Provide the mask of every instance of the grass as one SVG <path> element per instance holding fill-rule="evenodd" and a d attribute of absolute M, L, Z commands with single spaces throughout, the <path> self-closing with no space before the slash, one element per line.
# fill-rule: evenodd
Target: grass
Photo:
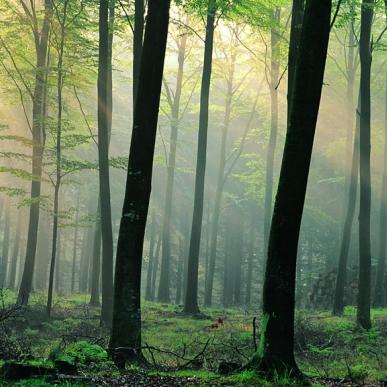
<path fill-rule="evenodd" d="M 182 314 L 178 306 L 144 302 L 142 315 L 143 321 L 143 344 L 156 349 L 143 351 L 148 360 L 162 366 L 151 371 L 151 375 L 171 375 L 179 377 L 200 379 L 204 385 L 210 385 L 215 381 L 230 385 L 256 385 L 269 386 L 289 384 L 289 380 L 279 378 L 272 383 L 262 380 L 254 371 L 245 371 L 223 378 L 216 373 L 219 361 L 230 361 L 244 363 L 254 354 L 254 345 L 252 335 L 252 321 L 255 314 L 241 309 L 228 309 L 214 308 L 202 309 L 207 319 L 194 319 Z M 333 317 L 328 311 L 320 312 L 298 311 L 296 322 L 296 357 L 301 370 L 308 375 L 318 378 L 330 377 L 337 378 L 349 378 L 358 383 L 379 381 L 387 378 L 387 309 L 372 310 L 373 329 L 367 332 L 356 326 L 356 308 L 347 306 L 343 317 Z M 81 294 L 68 297 L 57 297 L 54 301 L 53 320 L 47 321 L 44 317 L 44 295 L 37 294 L 32 297 L 32 307 L 9 328 L 17 343 L 18 337 L 25 346 L 18 355 L 21 360 L 49 365 L 49 355 L 59 348 L 64 352 L 76 342 L 83 340 L 97 341 L 103 346 L 107 344 L 107 332 L 100 329 L 98 322 L 98 309 L 87 306 L 87 296 Z M 165 372 L 168 368 L 181 366 L 200 352 L 208 341 L 207 348 L 201 363 L 195 364 L 198 369 L 190 369 L 172 372 Z M 112 375 L 114 370 L 110 365 L 94 365 L 82 371 L 87 374 Z M 16 296 L 10 293 L 6 295 L 8 302 L 13 302 Z M 224 324 L 215 325 L 220 317 L 224 320 Z M 29 386 L 38 386 L 38 384 L 18 384 Z"/>

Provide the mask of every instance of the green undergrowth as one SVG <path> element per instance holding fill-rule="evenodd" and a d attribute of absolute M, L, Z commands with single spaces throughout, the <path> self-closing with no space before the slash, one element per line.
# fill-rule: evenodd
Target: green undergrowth
<path fill-rule="evenodd" d="M 158 369 L 187 368 L 183 371 L 167 372 L 167 375 L 198 378 L 204 385 L 218 384 L 233 385 L 289 385 L 289 380 L 265 381 L 252 371 L 245 371 L 229 376 L 221 376 L 216 372 L 220 361 L 245 364 L 254 352 L 252 321 L 257 316 L 258 333 L 260 317 L 256 310 L 211 308 L 201 310 L 205 316 L 195 318 L 182 314 L 180 306 L 144 302 L 142 312 L 144 353 L 150 365 L 151 375 L 162 375 Z M 53 366 L 55 360 L 62 360 L 78 366 L 84 375 L 114 376 L 119 374 L 107 354 L 108 333 L 99 327 L 99 309 L 87 305 L 88 297 L 82 294 L 69 297 L 55 297 L 52 319 L 48 321 L 44 316 L 44 294 L 34 294 L 31 299 L 31 306 L 10 322 L 6 328 L 7 341 L 0 341 L 0 349 L 3 353 L 1 361 L 10 359 L 37 365 Z M 361 330 L 356 323 L 356 308 L 347 306 L 343 317 L 334 317 L 328 312 L 296 311 L 295 350 L 298 363 L 303 373 L 315 378 L 347 378 L 359 384 L 387 379 L 387 309 L 372 309 L 373 328 L 369 331 Z M 6 296 L 8 304 L 14 302 L 16 296 L 10 292 Z M 32 384 L 18 384 L 29 386 L 39 386 L 38 381 L 31 381 Z M 195 362 L 190 361 L 199 354 Z M 2 350 L 1 345 L 10 347 Z"/>

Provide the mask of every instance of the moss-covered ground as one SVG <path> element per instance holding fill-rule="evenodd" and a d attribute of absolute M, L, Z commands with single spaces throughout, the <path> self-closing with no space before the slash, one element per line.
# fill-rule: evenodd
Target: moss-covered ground
<path fill-rule="evenodd" d="M 47 386 L 51 385 L 74 386 L 99 385 L 147 385 L 151 386 L 196 385 L 208 386 L 215 385 L 264 386 L 297 385 L 286 378 L 277 378 L 269 382 L 264 380 L 253 371 L 244 371 L 225 376 L 217 373 L 219 362 L 232 362 L 244 364 L 254 353 L 253 318 L 257 317 L 257 329 L 259 333 L 259 314 L 257 310 L 235 308 L 231 309 L 213 308 L 202 309 L 202 318 L 194 318 L 182 314 L 179 306 L 144 302 L 142 315 L 143 323 L 143 351 L 149 363 L 148 368 L 129 367 L 126 374 L 120 374 L 105 352 L 108 336 L 99 326 L 99 308 L 88 307 L 86 295 L 76 295 L 55 298 L 52 320 L 44 318 L 44 295 L 35 294 L 28 309 L 16 312 L 16 317 L 9 318 L 2 323 L 0 338 L 0 348 L 1 362 L 13 360 L 28 364 L 53 367 L 55 360 L 66 361 L 78 366 L 78 376 L 60 379 L 46 378 L 12 381 L 1 380 L 0 385 L 27 386 Z M 348 306 L 343 317 L 332 317 L 329 312 L 307 311 L 297 311 L 295 349 L 298 363 L 303 372 L 310 377 L 312 385 L 381 385 L 387 378 L 387 309 L 372 310 L 373 328 L 369 331 L 361 330 L 356 324 L 356 309 Z M 6 301 L 11 305 L 15 296 L 7 292 Z"/>

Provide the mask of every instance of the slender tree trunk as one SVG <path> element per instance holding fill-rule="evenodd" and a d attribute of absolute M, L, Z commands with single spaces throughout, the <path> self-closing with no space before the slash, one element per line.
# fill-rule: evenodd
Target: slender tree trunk
<path fill-rule="evenodd" d="M 37 236 L 39 221 L 39 200 L 41 189 L 42 166 L 45 136 L 44 130 L 45 92 L 47 85 L 46 71 L 47 53 L 52 7 L 51 0 L 44 0 L 44 15 L 43 26 L 40 34 L 34 28 L 36 51 L 36 63 L 35 86 L 33 99 L 32 118 L 32 139 L 33 143 L 32 156 L 32 176 L 34 177 L 31 183 L 31 200 L 27 241 L 25 262 L 17 300 L 17 304 L 28 304 L 29 296 L 32 289 L 32 285 L 35 263 L 37 240 Z"/>
<path fill-rule="evenodd" d="M 176 160 L 176 156 L 178 133 L 180 106 L 180 102 L 182 89 L 184 70 L 184 65 L 186 54 L 187 35 L 184 33 L 178 44 L 178 68 L 175 92 L 174 95 L 173 103 L 171 103 L 172 113 L 171 126 L 170 145 L 168 161 L 168 168 L 166 188 L 164 213 L 162 231 L 162 254 L 160 280 L 158 296 L 159 301 L 164 302 L 170 302 L 170 296 L 170 231 L 172 214 L 172 210 L 174 183 Z"/>
<path fill-rule="evenodd" d="M 57 253 L 56 252 L 55 273 L 55 279 L 54 283 L 55 291 L 58 295 L 62 292 L 61 275 L 61 258 L 63 255 L 63 250 L 62 246 L 63 246 L 62 238 L 60 233 L 58 233 L 57 238 L 57 245 L 56 249 Z"/>
<path fill-rule="evenodd" d="M 267 250 L 272 212 L 272 206 L 274 167 L 275 149 L 276 149 L 278 126 L 278 92 L 277 88 L 279 79 L 279 73 L 280 63 L 279 65 L 280 55 L 279 38 L 278 25 L 271 28 L 271 68 L 270 73 L 271 77 L 270 82 L 271 110 L 271 121 L 269 142 L 267 150 L 266 163 L 265 191 L 264 214 L 264 256 L 267 257 Z M 276 23 L 280 24 L 280 10 L 278 7 L 274 12 L 274 19 Z"/>
<path fill-rule="evenodd" d="M 0 288 L 5 288 L 7 285 L 8 270 L 9 252 L 9 247 L 10 225 L 10 205 L 8 202 L 5 209 L 5 217 L 3 233 L 2 250 L 2 262 L 0 276 Z"/>
<path fill-rule="evenodd" d="M 371 195 L 371 180 L 370 159 L 371 137 L 371 101 L 370 90 L 372 57 L 370 43 L 374 0 L 363 0 L 361 12 L 361 25 L 359 45 L 360 61 L 361 70 L 360 79 L 360 180 L 359 237 L 359 275 L 358 298 L 357 320 L 360 326 L 367 330 L 371 328 L 370 310 L 371 302 L 371 252 L 370 229 Z"/>
<path fill-rule="evenodd" d="M 386 223 L 387 211 L 387 140 L 387 77 L 386 75 L 385 104 L 385 127 L 384 150 L 384 163 L 381 198 L 380 211 L 379 240 L 379 257 L 377 265 L 374 299 L 374 307 L 382 307 L 386 305 L 385 294 L 385 276 L 386 254 L 386 247 L 387 227 Z"/>
<path fill-rule="evenodd" d="M 57 122 L 56 145 L 56 180 L 54 188 L 53 228 L 52 249 L 49 278 L 48 298 L 46 308 L 46 313 L 49 318 L 51 315 L 54 279 L 57 243 L 58 227 L 59 196 L 62 176 L 61 163 L 62 122 L 63 104 L 63 62 L 65 38 L 65 30 L 67 15 L 68 0 L 65 0 L 63 4 L 63 19 L 59 21 L 61 27 L 60 36 L 60 41 L 58 49 L 57 80 L 57 93 L 58 105 Z"/>
<path fill-rule="evenodd" d="M 212 303 L 213 284 L 215 272 L 219 223 L 225 176 L 226 158 L 226 150 L 229 128 L 231 119 L 232 99 L 234 92 L 234 79 L 236 59 L 236 53 L 234 49 L 231 55 L 231 60 L 227 82 L 227 89 L 225 101 L 225 112 L 223 126 L 221 136 L 221 142 L 219 166 L 214 203 L 214 207 L 211 226 L 211 235 L 209 259 L 209 267 L 206 284 L 205 293 L 205 305 L 209 307 Z"/>
<path fill-rule="evenodd" d="M 143 40 L 144 24 L 144 0 L 135 0 L 134 4 L 135 6 L 134 24 L 133 43 L 133 115 L 135 111 L 135 105 L 137 98 L 139 78 L 140 77 L 141 61 Z"/>
<path fill-rule="evenodd" d="M 249 365 L 272 375 L 276 373 L 290 373 L 298 375 L 299 371 L 294 358 L 294 328 L 295 284 L 297 253 L 300 229 L 316 125 L 321 95 L 329 36 L 331 10 L 332 4 L 330 0 L 307 0 L 300 41 L 292 99 L 280 176 L 271 227 L 263 295 L 263 317 L 260 346 Z"/>
<path fill-rule="evenodd" d="M 142 361 L 141 344 L 141 274 L 144 237 L 151 190 L 152 171 L 162 80 L 168 30 L 170 1 L 148 0 L 148 13 L 142 55 L 142 60 L 130 150 L 125 195 L 120 227 L 117 249 L 115 277 L 113 323 L 110 341 L 110 347 L 113 353 L 114 360 L 119 367 L 124 367 L 127 361 Z M 126 348 L 123 350 L 115 350 L 118 348 Z"/>
<path fill-rule="evenodd" d="M 157 242 L 153 268 L 152 274 L 151 291 L 151 300 L 154 301 L 156 297 L 156 284 L 157 274 L 159 266 L 159 259 L 161 247 L 162 240 L 162 236 L 160 235 Z"/>
<path fill-rule="evenodd" d="M 234 220 L 236 222 L 235 226 L 234 235 L 234 244 L 233 248 L 234 252 L 233 256 L 234 266 L 234 280 L 233 303 L 236 307 L 241 305 L 241 285 L 242 279 L 243 245 L 243 225 L 242 214 L 240 213 L 240 209 L 236 209 L 236 212 Z"/>
<path fill-rule="evenodd" d="M 75 282 L 76 268 L 77 254 L 78 234 L 79 229 L 78 225 L 79 219 L 79 193 L 78 195 L 77 201 L 76 220 L 74 232 L 73 245 L 72 270 L 71 281 L 71 293 L 75 293 Z M 79 292 L 79 288 L 78 286 L 78 290 Z"/>
<path fill-rule="evenodd" d="M 250 227 L 249 240 L 248 263 L 247 271 L 246 284 L 246 288 L 245 303 L 246 307 L 250 306 L 251 300 L 252 277 L 253 271 L 254 254 L 255 244 L 255 217 L 253 217 L 251 223 Z"/>
<path fill-rule="evenodd" d="M 352 225 L 354 217 L 356 204 L 359 169 L 359 145 L 360 123 L 359 114 L 356 112 L 356 119 L 355 138 L 353 146 L 351 174 L 351 178 L 349 184 L 348 200 L 346 213 L 343 228 L 343 232 L 341 242 L 339 260 L 334 298 L 333 313 L 335 315 L 342 315 L 344 310 L 344 296 L 346 283 L 348 254 L 349 250 Z M 360 109 L 360 96 L 359 94 L 358 107 L 358 112 Z"/>
<path fill-rule="evenodd" d="M 155 254 L 156 234 L 156 230 L 157 228 L 155 211 L 153 211 L 152 216 L 151 233 L 150 237 L 149 258 L 148 268 L 147 272 L 146 285 L 145 299 L 149 301 L 152 301 L 152 280 L 153 272 L 155 264 Z"/>
<path fill-rule="evenodd" d="M 204 188 L 206 162 L 207 144 L 208 119 L 210 84 L 212 68 L 212 63 L 213 41 L 215 25 L 216 0 L 209 0 L 207 15 L 206 32 L 205 46 L 200 102 L 200 110 L 198 140 L 198 145 L 195 184 L 195 193 L 193 215 L 188 261 L 187 278 L 188 282 L 186 290 L 184 306 L 184 313 L 195 314 L 200 312 L 198 304 L 198 272 L 199 256 L 201 235 L 203 212 Z"/>
<path fill-rule="evenodd" d="M 94 235 L 93 249 L 92 262 L 92 273 L 90 278 L 91 280 L 91 288 L 90 305 L 95 306 L 100 306 L 100 289 L 101 255 L 101 219 L 98 217 L 98 218 L 95 224 Z M 97 214 L 99 215 L 100 211 L 100 207 L 98 204 L 98 209 Z"/>
<path fill-rule="evenodd" d="M 110 327 L 111 323 L 113 302 L 113 241 L 111 211 L 110 188 L 109 163 L 109 141 L 111 129 L 111 122 L 112 108 L 110 95 L 111 91 L 111 81 L 110 76 L 112 55 L 111 57 L 110 37 L 112 25 L 109 19 L 109 11 L 112 12 L 109 0 L 100 0 L 99 17 L 99 54 L 98 77 L 98 144 L 99 166 L 99 185 L 101 217 L 102 253 L 102 294 L 101 325 Z"/>
<path fill-rule="evenodd" d="M 9 288 L 13 290 L 16 290 L 16 274 L 18 262 L 20 245 L 21 232 L 22 222 L 22 211 L 20 208 L 18 211 L 18 216 L 16 229 L 15 234 L 14 244 L 12 257 L 10 274 L 9 281 Z"/>

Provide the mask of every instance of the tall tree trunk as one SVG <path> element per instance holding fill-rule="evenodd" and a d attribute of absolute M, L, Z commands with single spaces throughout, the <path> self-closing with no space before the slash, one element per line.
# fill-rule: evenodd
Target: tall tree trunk
<path fill-rule="evenodd" d="M 178 67 L 176 85 L 173 102 L 170 102 L 172 111 L 170 143 L 166 189 L 164 213 L 162 231 L 162 254 L 160 278 L 158 297 L 159 301 L 164 302 L 170 302 L 170 229 L 171 225 L 174 181 L 176 161 L 176 155 L 179 123 L 180 103 L 182 89 L 184 70 L 184 65 L 186 53 L 187 34 L 184 34 L 178 42 Z"/>
<path fill-rule="evenodd" d="M 5 209 L 5 216 L 3 233 L 2 250 L 2 257 L 1 255 L 2 260 L 0 276 L 0 288 L 4 288 L 7 286 L 8 268 L 9 255 L 9 251 L 10 221 L 10 205 L 8 202 Z"/>
<path fill-rule="evenodd" d="M 298 242 L 314 138 L 322 88 L 329 36 L 331 9 L 332 5 L 330 0 L 307 0 L 299 47 L 293 93 L 290 101 L 291 105 L 280 176 L 271 227 L 263 295 L 263 317 L 260 346 L 249 365 L 272 375 L 274 372 L 300 374 L 294 356 L 294 329 L 295 283 Z"/>
<path fill-rule="evenodd" d="M 196 167 L 194 204 L 190 243 L 188 261 L 187 280 L 188 280 L 185 297 L 184 308 L 184 313 L 195 314 L 200 312 L 198 304 L 198 270 L 203 211 L 205 173 L 206 165 L 207 141 L 210 85 L 212 68 L 212 60 L 214 33 L 215 25 L 216 0 L 209 0 L 207 15 L 206 32 L 203 68 L 201 90 L 198 140 L 197 161 Z"/>
<path fill-rule="evenodd" d="M 95 306 L 100 306 L 100 285 L 101 263 L 101 220 L 99 217 L 100 210 L 100 206 L 98 204 L 98 209 L 97 213 L 98 218 L 95 224 L 94 233 L 93 247 L 92 260 L 92 272 L 90 278 L 91 286 L 90 305 Z"/>
<path fill-rule="evenodd" d="M 155 262 L 155 256 L 156 234 L 156 230 L 157 228 L 155 211 L 153 211 L 152 214 L 151 232 L 150 239 L 149 256 L 149 260 L 146 280 L 146 284 L 145 299 L 149 301 L 153 301 L 151 291 L 152 293 L 152 279 Z"/>
<path fill-rule="evenodd" d="M 79 219 L 79 194 L 78 192 L 76 216 L 76 220 L 74 232 L 73 245 L 72 269 L 71 280 L 71 293 L 75 293 L 75 282 L 76 268 L 77 254 L 78 234 L 79 229 L 78 225 Z M 79 292 L 79 287 L 78 290 Z"/>
<path fill-rule="evenodd" d="M 114 2 L 107 0 L 100 0 L 99 17 L 99 54 L 98 77 L 98 145 L 99 167 L 99 184 L 101 219 L 102 251 L 102 294 L 101 325 L 110 327 L 111 323 L 113 302 L 113 241 L 110 192 L 109 159 L 109 143 L 111 128 L 112 108 L 110 92 L 111 94 L 111 62 L 112 58 L 111 51 L 111 37 L 113 24 L 109 18 L 110 11 L 110 17 L 114 17 Z"/>
<path fill-rule="evenodd" d="M 16 229 L 15 234 L 14 244 L 12 256 L 11 267 L 9 279 L 9 288 L 13 290 L 16 290 L 17 286 L 16 285 L 16 276 L 20 245 L 21 232 L 22 222 L 22 209 L 18 209 L 18 213 Z"/>
<path fill-rule="evenodd" d="M 350 176 L 347 207 L 343 228 L 340 250 L 339 261 L 334 297 L 333 312 L 334 315 L 342 315 L 344 310 L 344 296 L 346 283 L 348 255 L 350 243 L 351 232 L 354 216 L 356 204 L 359 169 L 359 152 L 360 118 L 357 111 L 356 116 L 355 138 L 353 146 L 352 161 Z M 358 111 L 360 110 L 360 96 L 359 94 L 358 105 Z"/>
<path fill-rule="evenodd" d="M 63 63 L 65 39 L 65 32 L 67 16 L 67 9 L 69 1 L 65 0 L 63 3 L 63 19 L 58 21 L 60 25 L 60 42 L 58 48 L 57 79 L 57 95 L 58 103 L 57 122 L 56 145 L 56 180 L 54 188 L 53 228 L 52 249 L 49 278 L 48 298 L 46 308 L 46 313 L 49 318 L 51 314 L 54 279 L 58 230 L 59 202 L 59 196 L 62 176 L 61 161 L 62 124 L 63 102 L 63 86 L 64 82 Z"/>
<path fill-rule="evenodd" d="M 255 242 L 255 217 L 251 219 L 249 238 L 248 262 L 246 282 L 246 286 L 245 303 L 246 307 L 250 306 L 251 300 L 252 277 L 253 271 L 254 256 Z"/>
<path fill-rule="evenodd" d="M 278 126 L 278 92 L 277 88 L 279 79 L 279 70 L 280 66 L 279 62 L 280 58 L 280 52 L 279 41 L 280 37 L 277 24 L 271 28 L 271 66 L 270 73 L 271 77 L 270 82 L 271 112 L 271 120 L 269 141 L 267 149 L 266 162 L 265 192 L 264 211 L 264 256 L 267 257 L 267 250 L 272 212 L 272 206 L 274 167 L 275 149 L 276 149 Z M 278 7 L 274 12 L 274 20 L 279 26 L 281 10 Z"/>
<path fill-rule="evenodd" d="M 162 240 L 162 236 L 160 235 L 157 242 L 155 255 L 152 273 L 151 286 L 151 300 L 154 301 L 156 297 L 156 284 L 157 274 L 159 266 L 159 259 L 161 247 Z"/>
<path fill-rule="evenodd" d="M 135 104 L 137 99 L 138 87 L 141 65 L 142 48 L 143 42 L 144 18 L 144 0 L 135 0 L 134 4 L 135 6 L 134 24 L 133 43 L 133 115 L 135 111 Z"/>
<path fill-rule="evenodd" d="M 115 277 L 113 323 L 110 341 L 110 347 L 113 352 L 113 358 L 119 367 L 124 367 L 127 361 L 137 361 L 142 360 L 141 347 L 141 272 L 144 237 L 151 190 L 152 172 L 162 80 L 168 30 L 170 1 L 148 0 L 148 13 L 142 55 L 142 60 L 129 157 L 125 195 L 118 240 Z M 123 350 L 114 350 L 117 348 L 126 348 Z"/>
<path fill-rule="evenodd" d="M 291 20 L 291 27 L 289 44 L 288 61 L 288 76 L 287 105 L 287 115 L 288 121 L 290 118 L 290 111 L 294 86 L 295 79 L 296 65 L 300 42 L 301 35 L 301 31 L 303 20 L 304 8 L 305 0 L 293 0 Z"/>
<path fill-rule="evenodd" d="M 371 195 L 371 176 L 370 163 L 371 133 L 371 98 L 370 93 L 371 71 L 372 56 L 370 43 L 371 37 L 371 28 L 374 11 L 373 10 L 374 0 L 363 0 L 361 11 L 361 25 L 359 45 L 360 63 L 361 68 L 360 79 L 360 187 L 359 222 L 359 275 L 358 298 L 357 321 L 362 328 L 367 329 L 371 328 L 370 312 L 371 300 L 371 252 L 370 229 Z"/>
<path fill-rule="evenodd" d="M 214 203 L 214 207 L 211 225 L 211 235 L 209 259 L 209 266 L 205 290 L 205 305 L 209 307 L 212 303 L 213 284 L 215 272 L 219 223 L 219 222 L 225 177 L 226 157 L 226 150 L 229 128 L 231 119 L 232 99 L 234 92 L 234 81 L 236 58 L 237 53 L 234 49 L 230 56 L 231 61 L 227 81 L 227 89 L 225 101 L 225 112 L 223 126 L 221 134 L 221 141 L 219 167 L 217 181 Z"/>
<path fill-rule="evenodd" d="M 31 199 L 26 254 L 23 273 L 20 285 L 17 302 L 19 304 L 28 304 L 29 296 L 32 289 L 32 283 L 34 271 L 37 241 L 37 236 L 39 221 L 39 200 L 41 189 L 41 183 L 43 156 L 45 137 L 44 123 L 45 115 L 45 90 L 47 86 L 46 68 L 49 34 L 52 12 L 52 5 L 51 0 L 44 0 L 44 18 L 41 33 L 34 28 L 36 59 L 35 86 L 33 97 L 32 118 L 32 139 L 33 143 L 32 156 L 32 173 L 33 179 L 31 183 Z"/>
<path fill-rule="evenodd" d="M 385 104 L 385 127 L 384 150 L 384 161 L 381 198 L 380 209 L 379 241 L 379 257 L 377 265 L 374 299 L 374 307 L 382 307 L 386 305 L 385 294 L 385 276 L 386 254 L 386 247 L 387 227 L 386 223 L 387 211 L 387 144 L 387 77 L 386 75 Z"/>

